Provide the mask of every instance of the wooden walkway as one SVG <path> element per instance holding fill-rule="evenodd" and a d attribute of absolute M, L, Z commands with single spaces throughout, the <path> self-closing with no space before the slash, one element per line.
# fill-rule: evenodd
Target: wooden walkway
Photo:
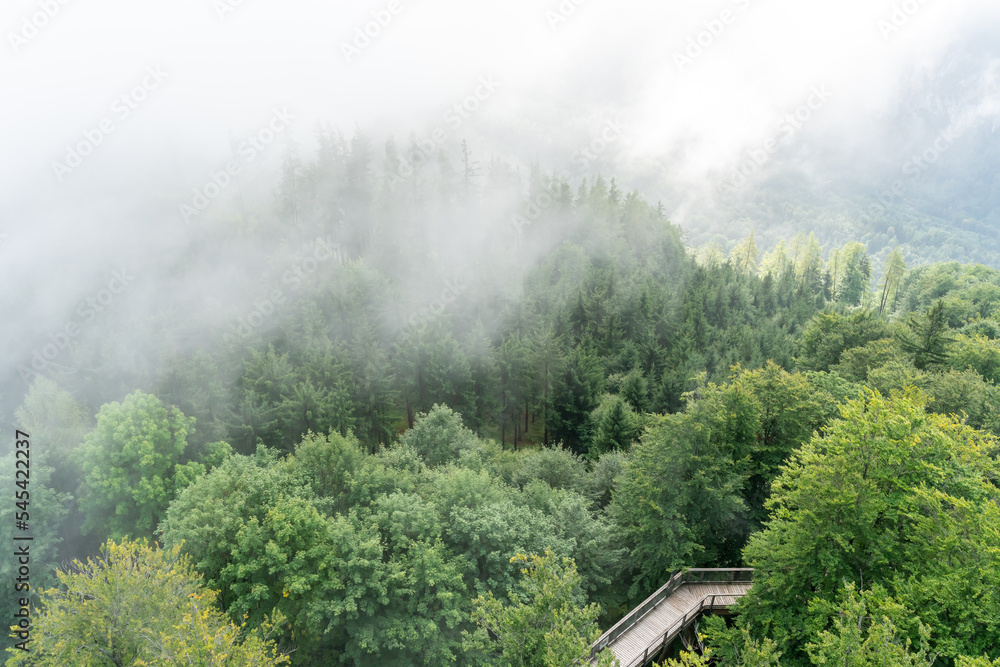
<path fill-rule="evenodd" d="M 752 583 L 752 569 L 691 569 L 677 573 L 663 586 L 601 636 L 590 649 L 593 662 L 598 652 L 607 649 L 615 653 L 622 667 L 639 667 L 655 657 L 662 648 L 670 643 L 701 614 L 710 611 L 725 611 L 747 592 Z"/>

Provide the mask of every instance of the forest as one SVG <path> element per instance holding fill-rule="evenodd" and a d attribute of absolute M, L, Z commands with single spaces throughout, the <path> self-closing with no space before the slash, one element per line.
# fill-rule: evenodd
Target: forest
<path fill-rule="evenodd" d="M 126 320 L 124 308 L 96 317 L 63 358 L 36 369 L 26 357 L 6 385 L 1 403 L 32 444 L 32 639 L 27 652 L 11 648 L 7 665 L 571 665 L 588 661 L 590 642 L 682 567 L 753 567 L 755 583 L 731 617 L 703 618 L 696 643 L 674 650 L 669 665 L 1000 666 L 1000 269 L 956 262 L 916 263 L 898 248 L 880 246 L 877 258 L 861 240 L 824 246 L 806 229 L 761 248 L 756 233 L 695 247 L 659 206 L 601 176 L 573 181 L 534 165 L 526 173 L 496 157 L 480 164 L 469 145 L 429 157 L 413 138 L 405 147 L 321 128 L 315 157 L 290 152 L 265 197 L 222 201 L 198 218 L 198 248 L 178 270 L 177 286 L 210 269 L 214 286 L 241 285 L 241 299 L 222 298 L 223 288 L 189 290 Z M 12 543 L 16 506 L 0 505 L 0 539 Z M 0 467 L 5 489 L 15 488 L 13 449 Z M 20 594 L 3 586 L 3 609 L 17 609 Z M 16 561 L 2 558 L 0 578 L 14 579 Z"/>

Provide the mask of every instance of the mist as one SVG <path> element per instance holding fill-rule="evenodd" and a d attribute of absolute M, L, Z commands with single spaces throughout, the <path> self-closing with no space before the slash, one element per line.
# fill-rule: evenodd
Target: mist
<path fill-rule="evenodd" d="M 0 562 L 1 604 L 35 629 L 36 655 L 110 655 L 91 632 L 111 602 L 109 645 L 153 665 L 198 649 L 240 663 L 219 641 L 272 655 L 258 664 L 362 664 L 517 664 L 610 664 L 601 629 L 639 629 L 651 592 L 676 591 L 676 568 L 707 568 L 765 602 L 735 609 L 743 642 L 799 662 L 833 641 L 838 605 L 868 600 L 908 625 L 872 624 L 903 653 L 932 641 L 942 660 L 1000 645 L 993 627 L 955 628 L 949 619 L 997 615 L 988 561 L 998 550 L 993 514 L 962 509 L 1000 505 L 990 474 L 1000 413 L 1000 6 L 995 0 L 847 0 L 835 4 L 782 0 L 673 0 L 369 0 L 336 4 L 309 0 L 9 0 L 0 11 L 0 416 L 15 437 L 0 444 L 8 503 L 0 507 L 0 539 L 31 542 L 31 585 L 22 549 Z M 162 578 L 124 584 L 97 571 L 115 561 Z M 693 600 L 670 629 L 720 607 Z M 667 659 L 669 638 L 659 639 L 634 655 Z M 84 594 L 82 561 L 103 552 Z M 488 618 L 509 601 L 518 609 L 501 626 Z M 64 615 L 34 613 L 65 593 Z M 796 515 L 802 543 L 780 543 Z M 950 534 L 973 535 L 956 549 Z"/>
<path fill-rule="evenodd" d="M 427 0 L 329 6 L 324 3 L 190 0 L 162 5 L 107 0 L 99 2 L 12 2 L 4 10 L 3 126 L 9 130 L 0 159 L 0 269 L 6 317 L 1 340 L 10 377 L 61 330 L 105 316 L 120 324 L 122 350 L 144 350 L 164 312 L 183 308 L 206 326 L 182 344 L 195 349 L 210 329 L 228 326 L 260 298 L 261 285 L 248 286 L 244 277 L 275 258 L 274 237 L 253 234 L 253 217 L 274 206 L 284 163 L 313 160 L 323 131 L 368 140 L 377 166 L 386 141 L 413 142 L 428 159 L 442 149 L 458 163 L 466 141 L 481 183 L 491 159 L 503 160 L 520 179 L 505 198 L 483 202 L 461 234 L 443 211 L 410 216 L 410 243 L 424 243 L 431 253 L 418 267 L 396 266 L 402 321 L 443 289 L 443 281 L 462 275 L 515 289 L 523 270 L 560 241 L 560 233 L 515 254 L 511 219 L 522 210 L 531 165 L 570 183 L 600 174 L 666 208 L 667 217 L 689 231 L 691 244 L 760 231 L 767 246 L 807 226 L 810 213 L 761 219 L 740 212 L 764 191 L 787 187 L 801 200 L 835 201 L 838 221 L 828 240 L 841 241 L 865 226 L 865 213 L 904 170 L 911 154 L 923 152 L 943 132 L 955 137 L 938 165 L 884 205 L 890 209 L 916 197 L 928 181 L 945 182 L 966 164 L 995 159 L 1000 97 L 994 30 L 1000 9 L 990 2 L 853 2 L 820 5 L 742 0 L 711 3 L 492 2 L 476 4 Z M 299 260 L 316 251 L 314 239 L 286 250 Z M 24 384 L 4 388 L 6 410 L 17 404 Z M 234 225 L 248 234 L 226 235 Z"/>

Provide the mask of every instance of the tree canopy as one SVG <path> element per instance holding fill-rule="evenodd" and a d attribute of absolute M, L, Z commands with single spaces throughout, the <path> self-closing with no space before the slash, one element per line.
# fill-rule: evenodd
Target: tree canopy
<path fill-rule="evenodd" d="M 202 586 L 201 577 L 177 548 L 165 551 L 147 542 L 126 540 L 103 544 L 100 555 L 83 563 L 75 560 L 68 568 L 57 572 L 59 586 L 40 592 L 41 602 L 25 649 L 9 649 L 8 667 L 28 666 L 75 667 L 186 664 L 211 666 L 262 667 L 287 663 L 289 658 L 277 646 L 272 635 L 275 618 L 255 628 L 232 623 L 216 605 L 217 592 Z"/>

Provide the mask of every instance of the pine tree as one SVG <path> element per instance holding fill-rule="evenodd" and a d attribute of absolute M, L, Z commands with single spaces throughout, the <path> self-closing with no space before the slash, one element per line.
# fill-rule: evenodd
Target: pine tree
<path fill-rule="evenodd" d="M 949 335 L 943 300 L 939 300 L 921 316 L 914 314 L 909 317 L 908 324 L 909 332 L 901 333 L 901 348 L 914 356 L 914 364 L 917 368 L 922 370 L 931 365 L 942 364 L 948 359 L 947 346 L 955 340 Z"/>
<path fill-rule="evenodd" d="M 630 409 L 627 403 L 619 396 L 615 396 L 597 426 L 597 430 L 591 450 L 591 455 L 595 458 L 604 452 L 613 450 L 624 451 L 628 450 L 633 442 L 638 436 L 639 430 L 635 414 Z"/>
<path fill-rule="evenodd" d="M 856 306 L 860 304 L 863 296 L 870 291 L 871 271 L 871 265 L 867 252 L 862 244 L 854 242 L 846 245 L 839 253 L 840 275 L 835 291 L 835 297 L 841 302 L 851 306 Z"/>

